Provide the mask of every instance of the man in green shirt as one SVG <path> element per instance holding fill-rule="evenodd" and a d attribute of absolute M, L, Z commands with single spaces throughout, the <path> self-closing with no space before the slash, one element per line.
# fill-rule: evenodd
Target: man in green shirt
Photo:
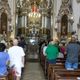
<path fill-rule="evenodd" d="M 49 44 L 48 45 L 46 51 L 45 50 L 47 60 L 49 64 L 55 64 L 56 62 L 57 56 L 58 58 L 59 50 L 57 46 L 56 47 L 57 43 L 56 45 L 57 41 L 58 40 L 53 40 L 55 41 Z"/>

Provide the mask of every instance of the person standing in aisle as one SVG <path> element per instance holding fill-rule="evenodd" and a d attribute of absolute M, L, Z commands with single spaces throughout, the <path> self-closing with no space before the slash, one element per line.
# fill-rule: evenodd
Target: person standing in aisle
<path fill-rule="evenodd" d="M 18 46 L 18 41 L 19 40 L 15 39 L 13 41 L 13 46 L 9 48 L 8 52 L 10 57 L 10 67 L 15 66 L 13 68 L 15 72 L 16 80 L 20 80 L 21 76 L 21 72 L 23 72 L 21 70 L 23 66 L 24 68 L 24 58 L 25 54 L 23 48 Z"/>

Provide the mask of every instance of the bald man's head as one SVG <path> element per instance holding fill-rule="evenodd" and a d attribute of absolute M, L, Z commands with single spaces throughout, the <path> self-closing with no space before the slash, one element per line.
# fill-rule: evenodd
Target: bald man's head
<path fill-rule="evenodd" d="M 18 40 L 16 39 L 13 40 L 13 45 L 16 46 L 18 45 Z"/>

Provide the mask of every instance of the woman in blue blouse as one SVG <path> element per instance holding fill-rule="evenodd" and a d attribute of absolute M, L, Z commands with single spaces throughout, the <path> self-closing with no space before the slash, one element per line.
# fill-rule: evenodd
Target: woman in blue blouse
<path fill-rule="evenodd" d="M 10 60 L 9 56 L 7 52 L 5 52 L 6 47 L 5 44 L 1 43 L 0 44 L 0 76 L 3 76 L 7 74 L 7 65 L 8 65 Z"/>

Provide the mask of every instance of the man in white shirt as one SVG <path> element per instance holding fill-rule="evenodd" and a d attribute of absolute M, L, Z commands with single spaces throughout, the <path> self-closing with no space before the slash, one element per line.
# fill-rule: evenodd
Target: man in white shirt
<path fill-rule="evenodd" d="M 46 56 L 45 50 L 46 52 L 48 42 L 47 41 L 43 43 L 42 47 L 43 55 Z"/>
<path fill-rule="evenodd" d="M 16 45 L 18 45 L 18 41 L 19 40 L 15 39 L 13 41 L 13 46 L 9 48 L 8 52 L 10 57 L 10 64 L 11 68 L 13 65 L 14 67 L 16 78 L 16 80 L 20 80 L 21 76 L 21 70 L 23 66 L 24 68 L 24 58 L 25 54 L 23 48 L 22 48 Z"/>

